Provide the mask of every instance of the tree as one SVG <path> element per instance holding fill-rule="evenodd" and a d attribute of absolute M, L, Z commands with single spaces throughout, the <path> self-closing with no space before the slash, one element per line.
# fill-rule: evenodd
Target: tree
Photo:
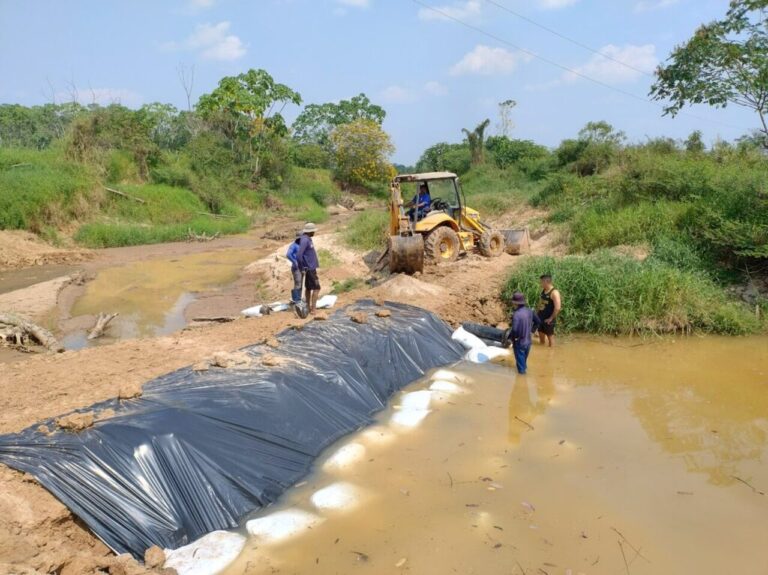
<path fill-rule="evenodd" d="M 499 168 L 504 169 L 526 160 L 539 160 L 547 157 L 548 153 L 547 148 L 528 140 L 514 140 L 510 139 L 505 136 L 494 136 L 488 138 L 486 148 L 492 153 L 494 161 Z"/>
<path fill-rule="evenodd" d="M 688 42 L 675 48 L 665 64 L 657 68 L 655 81 L 650 93 L 654 100 L 667 102 L 663 113 L 674 116 L 685 106 L 704 103 L 724 109 L 729 103 L 745 107 L 757 113 L 760 123 L 764 146 L 768 147 L 768 41 L 768 0 L 731 0 L 729 9 L 724 19 L 701 26 Z"/>
<path fill-rule="evenodd" d="M 395 151 L 389 136 L 376 121 L 368 119 L 359 119 L 339 126 L 330 133 L 330 142 L 333 150 L 336 167 L 336 174 L 338 179 L 347 184 L 362 184 L 369 182 L 386 181 L 394 175 L 394 169 L 388 160 L 389 156 Z"/>
<path fill-rule="evenodd" d="M 467 142 L 469 146 L 473 167 L 484 163 L 485 159 L 485 132 L 490 124 L 490 120 L 486 119 L 477 126 L 474 130 L 470 131 L 466 129 L 462 129 L 462 131 L 466 136 Z"/>
<path fill-rule="evenodd" d="M 328 146 L 330 135 L 334 128 L 360 119 L 374 121 L 381 126 L 386 116 L 386 111 L 381 107 L 371 103 L 366 94 L 362 93 L 349 100 L 343 100 L 337 103 L 313 104 L 308 104 L 295 121 L 293 125 L 294 138 L 301 143 L 313 143 Z"/>
<path fill-rule="evenodd" d="M 453 144 L 442 142 L 434 145 L 426 149 L 422 154 L 416 166 L 417 172 L 444 171 L 449 171 L 461 175 L 465 174 L 470 168 L 471 164 L 471 156 L 467 143 Z"/>
<path fill-rule="evenodd" d="M 263 70 L 251 70 L 245 73 L 221 79 L 217 87 L 212 93 L 201 96 L 197 105 L 197 109 L 205 120 L 222 131 L 234 148 L 239 145 L 244 147 L 245 155 L 251 164 L 253 178 L 257 179 L 260 174 L 262 156 L 269 151 L 270 139 L 284 137 L 288 131 L 282 112 L 288 104 L 301 105 L 301 95 L 284 84 L 276 83 L 270 74 Z"/>
<path fill-rule="evenodd" d="M 612 125 L 605 121 L 593 121 L 586 124 L 578 133 L 579 140 L 592 144 L 605 144 L 617 147 L 623 143 L 626 138 L 624 131 L 616 131 Z"/>
<path fill-rule="evenodd" d="M 684 145 L 687 152 L 695 154 L 703 153 L 706 149 L 705 145 L 702 138 L 702 132 L 698 130 L 694 130 L 688 137 L 685 141 Z"/>
<path fill-rule="evenodd" d="M 510 99 L 498 103 L 499 111 L 499 134 L 505 137 L 509 137 L 514 129 L 515 125 L 511 115 L 513 110 L 517 105 L 517 101 Z"/>

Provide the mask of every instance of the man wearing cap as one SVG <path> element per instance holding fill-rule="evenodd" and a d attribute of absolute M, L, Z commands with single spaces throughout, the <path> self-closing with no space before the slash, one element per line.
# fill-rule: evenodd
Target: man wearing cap
<path fill-rule="evenodd" d="M 520 292 L 514 292 L 511 302 L 513 310 L 511 321 L 511 326 L 506 335 L 506 339 L 512 343 L 518 373 L 525 374 L 527 370 L 527 360 L 530 350 L 532 342 L 532 334 L 534 330 L 539 324 L 539 319 L 527 305 L 526 299 L 524 294 Z"/>
<path fill-rule="evenodd" d="M 301 235 L 303 234 L 301 230 L 296 230 L 295 239 L 290 245 L 286 253 L 286 257 L 291 263 L 291 271 L 294 283 L 293 288 L 291 291 L 291 301 L 295 304 L 301 302 L 302 282 L 302 274 L 299 269 L 297 257 Z"/>
<path fill-rule="evenodd" d="M 306 301 L 310 314 L 315 312 L 317 299 L 321 288 L 317 272 L 319 265 L 318 257 L 312 239 L 318 227 L 313 223 L 307 223 L 303 228 L 301 237 L 299 239 L 298 250 L 296 256 L 298 267 L 305 278 Z"/>

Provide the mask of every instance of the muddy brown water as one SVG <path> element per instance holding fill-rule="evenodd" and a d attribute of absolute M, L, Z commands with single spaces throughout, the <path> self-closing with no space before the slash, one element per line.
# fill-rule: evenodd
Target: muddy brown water
<path fill-rule="evenodd" d="M 336 444 L 359 442 L 367 447 L 365 458 L 350 469 L 332 472 L 319 469 L 270 509 L 298 508 L 318 513 L 326 520 L 288 543 L 272 546 L 251 538 L 239 559 L 226 571 L 227 575 L 278 572 L 284 574 L 410 573 L 423 574 L 713 574 L 765 575 L 768 571 L 768 348 L 768 338 L 726 338 L 708 337 L 672 340 L 571 340 L 554 350 L 534 347 L 528 376 L 517 376 L 509 367 L 460 365 L 452 369 L 467 392 L 435 407 L 420 427 L 377 445 L 364 431 Z M 357 509 L 319 513 L 309 500 L 314 491 L 339 481 L 352 483 L 366 494 Z M 389 436 L 387 424 L 395 407 L 377 417 L 382 437 Z M 411 386 L 408 391 L 428 388 L 426 379 Z"/>
<path fill-rule="evenodd" d="M 251 249 L 230 249 L 198 253 L 171 258 L 164 258 L 132 262 L 99 270 L 95 278 L 86 285 L 84 293 L 74 303 L 71 309 L 71 317 L 98 315 L 102 312 L 120 314 L 109 326 L 108 337 L 101 339 L 102 343 L 117 339 L 147 336 L 166 335 L 182 328 L 188 323 L 184 312 L 198 293 L 218 290 L 235 281 L 246 264 L 253 261 L 256 252 Z M 86 346 L 86 330 L 82 329 L 69 334 L 62 341 L 68 349 L 77 349 Z"/>

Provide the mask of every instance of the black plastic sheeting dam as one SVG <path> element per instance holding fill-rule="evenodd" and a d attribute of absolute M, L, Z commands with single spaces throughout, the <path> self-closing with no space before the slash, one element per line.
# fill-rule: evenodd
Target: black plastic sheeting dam
<path fill-rule="evenodd" d="M 116 553 L 130 552 L 139 557 L 153 544 L 175 549 L 215 530 L 236 527 L 245 516 L 270 503 L 308 472 L 315 458 L 335 440 L 372 422 L 372 415 L 384 407 L 389 397 L 433 368 L 458 361 L 463 351 L 451 338 L 451 329 L 434 315 L 414 307 L 387 303 L 391 318 L 378 318 L 373 313 L 384 308 L 362 301 L 353 307 L 368 313 L 368 323 L 354 323 L 342 309 L 325 322 L 310 322 L 301 331 L 289 330 L 279 335 L 280 345 L 275 351 L 260 345 L 246 348 L 255 365 L 242 370 L 213 368 L 199 373 L 187 367 L 146 383 L 140 399 L 107 401 L 81 411 L 114 409 L 115 415 L 97 422 L 93 427 L 78 433 L 58 431 L 49 435 L 37 431 L 38 424 L 20 433 L 0 437 L 0 462 L 32 475 L 76 514 Z M 258 358 L 267 352 L 288 360 L 279 367 L 262 366 Z M 51 420 L 40 422 L 55 428 Z"/>

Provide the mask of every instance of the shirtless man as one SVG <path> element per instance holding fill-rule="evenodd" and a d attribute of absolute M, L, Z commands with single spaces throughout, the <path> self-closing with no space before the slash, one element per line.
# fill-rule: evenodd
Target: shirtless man
<path fill-rule="evenodd" d="M 540 321 L 539 334 L 539 340 L 541 344 L 548 343 L 549 347 L 554 347 L 556 320 L 561 310 L 561 299 L 560 292 L 554 287 L 551 275 L 545 274 L 540 277 L 540 281 L 542 289 L 539 304 L 537 310 L 537 314 Z"/>

